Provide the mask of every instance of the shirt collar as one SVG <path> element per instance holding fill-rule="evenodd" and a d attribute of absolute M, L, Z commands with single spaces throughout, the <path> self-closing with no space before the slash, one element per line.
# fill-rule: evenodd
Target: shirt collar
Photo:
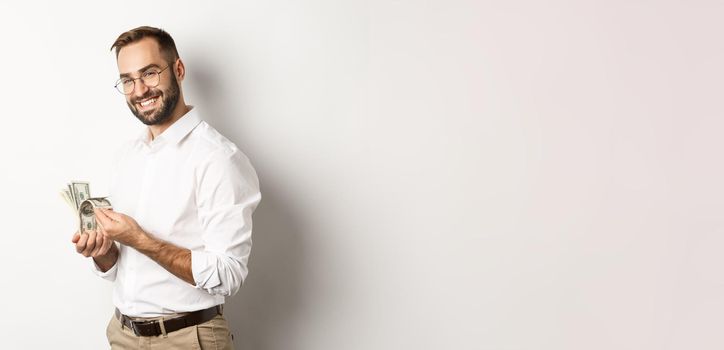
<path fill-rule="evenodd" d="M 155 143 L 162 143 L 177 144 L 185 137 L 201 122 L 201 118 L 195 108 L 192 105 L 190 110 L 165 130 L 152 141 L 151 140 L 151 133 L 147 126 L 138 137 L 138 141 L 148 145 L 152 142 Z"/>

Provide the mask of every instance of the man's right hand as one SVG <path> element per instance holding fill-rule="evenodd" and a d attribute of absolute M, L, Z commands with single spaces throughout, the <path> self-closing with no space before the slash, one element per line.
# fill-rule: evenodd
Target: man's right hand
<path fill-rule="evenodd" d="M 93 257 L 97 265 L 104 271 L 106 271 L 114 265 L 118 256 L 118 250 L 113 240 L 109 238 L 100 230 L 87 230 L 82 233 L 77 232 L 73 235 L 72 240 L 78 253 L 86 257 Z"/>

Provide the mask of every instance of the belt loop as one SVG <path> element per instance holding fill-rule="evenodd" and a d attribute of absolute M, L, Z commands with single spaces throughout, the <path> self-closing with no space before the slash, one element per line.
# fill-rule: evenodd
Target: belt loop
<path fill-rule="evenodd" d="M 219 307 L 218 310 L 219 314 L 222 315 L 223 315 L 223 312 L 224 304 L 219 304 L 218 307 Z"/>
<path fill-rule="evenodd" d="M 161 332 L 164 338 L 168 338 L 167 333 L 165 328 L 164 319 L 162 316 L 159 321 L 158 320 L 160 326 Z"/>

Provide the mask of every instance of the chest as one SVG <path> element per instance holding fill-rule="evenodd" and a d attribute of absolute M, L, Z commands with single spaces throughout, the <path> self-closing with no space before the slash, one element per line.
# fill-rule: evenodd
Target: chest
<path fill-rule="evenodd" d="M 138 152 L 130 155 L 118 163 L 111 186 L 111 201 L 116 211 L 124 213 L 132 217 L 146 230 L 158 236 L 170 236 L 184 233 L 178 227 L 189 227 L 197 224 L 195 171 L 194 164 L 188 157 L 181 153 L 169 150 L 152 153 L 146 152 Z"/>

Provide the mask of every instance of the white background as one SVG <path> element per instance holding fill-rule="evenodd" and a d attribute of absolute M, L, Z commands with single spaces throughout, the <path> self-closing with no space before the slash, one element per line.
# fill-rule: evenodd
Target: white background
<path fill-rule="evenodd" d="M 215 2 L 142 1 L 69 3 L 57 1 L 0 4 L 0 125 L 3 243 L 0 258 L 0 347 L 4 349 L 106 349 L 104 330 L 112 312 L 111 284 L 94 276 L 70 243 L 75 221 L 57 192 L 71 179 L 89 180 L 94 195 L 106 195 L 111 152 L 142 129 L 112 85 L 118 74 L 110 45 L 121 32 L 140 25 L 160 26 L 173 34 L 188 71 L 184 85 L 188 102 L 207 110 L 206 120 L 237 144 L 252 159 L 261 180 L 263 200 L 255 215 L 250 274 L 240 293 L 227 302 L 237 349 L 724 349 L 723 199 L 722 121 L 724 5 L 718 1 L 405 1 L 271 0 Z"/>

